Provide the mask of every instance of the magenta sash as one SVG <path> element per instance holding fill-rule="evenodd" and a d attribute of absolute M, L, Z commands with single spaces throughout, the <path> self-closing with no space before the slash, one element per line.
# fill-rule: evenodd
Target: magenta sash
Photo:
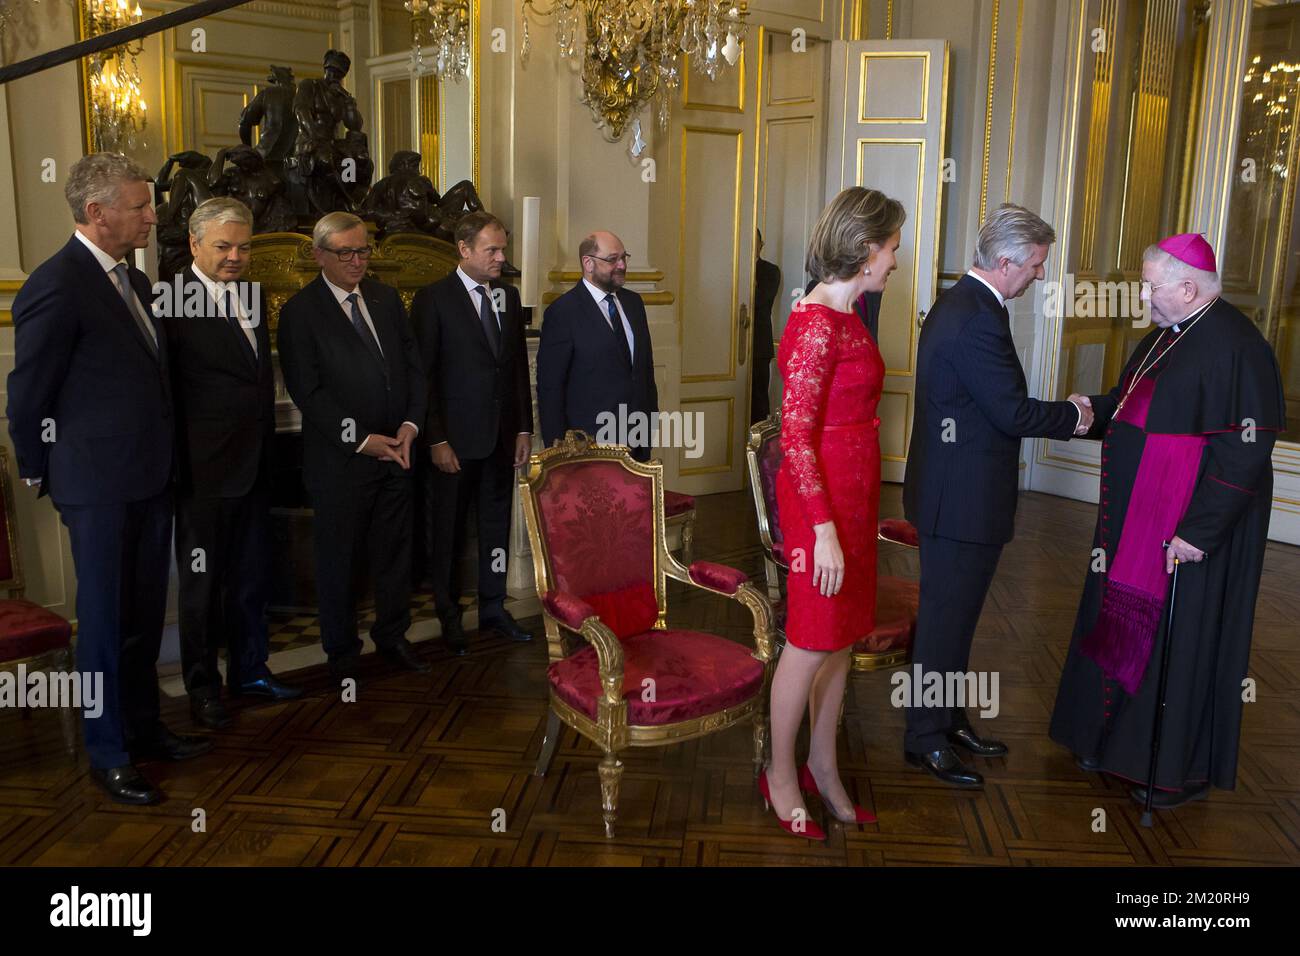
<path fill-rule="evenodd" d="M 1130 695 L 1136 693 L 1147 667 L 1169 587 L 1163 542 L 1172 539 L 1192 496 L 1206 438 L 1200 435 L 1147 434 L 1114 562 L 1105 577 L 1101 612 L 1092 630 L 1083 639 L 1079 651 L 1094 661 Z"/>

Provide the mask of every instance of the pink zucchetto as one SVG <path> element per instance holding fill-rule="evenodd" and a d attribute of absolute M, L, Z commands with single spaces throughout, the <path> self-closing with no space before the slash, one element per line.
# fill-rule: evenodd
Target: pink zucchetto
<path fill-rule="evenodd" d="M 1197 269 L 1209 272 L 1217 272 L 1216 258 L 1211 246 L 1199 233 L 1188 233 L 1170 236 L 1159 242 L 1157 247 L 1175 258 Z"/>

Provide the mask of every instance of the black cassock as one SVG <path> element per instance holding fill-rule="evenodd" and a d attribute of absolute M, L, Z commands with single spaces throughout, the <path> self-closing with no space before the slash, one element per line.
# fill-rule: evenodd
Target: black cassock
<path fill-rule="evenodd" d="M 1206 440 L 1191 501 L 1175 533 L 1208 556 L 1202 561 L 1180 565 L 1165 711 L 1155 786 L 1172 790 L 1209 782 L 1222 789 L 1234 789 L 1248 657 L 1272 500 L 1271 452 L 1278 432 L 1285 428 L 1285 409 L 1278 365 L 1268 342 L 1241 312 L 1220 298 L 1193 324 L 1184 328 L 1146 377 L 1155 378 L 1144 430 L 1112 419 L 1129 380 L 1163 331 L 1156 328 L 1138 345 L 1116 388 L 1106 395 L 1090 397 L 1096 414 L 1093 436 L 1103 433 L 1101 497 L 1094 548 L 1105 546 L 1107 568 L 1114 561 L 1147 434 L 1204 435 Z M 1103 771 L 1145 784 L 1148 774 L 1162 645 L 1158 635 L 1138 691 L 1130 696 L 1078 647 L 1100 614 L 1105 576 L 1090 569 L 1088 573 L 1050 727 L 1051 738 L 1081 756 L 1098 758 Z"/>

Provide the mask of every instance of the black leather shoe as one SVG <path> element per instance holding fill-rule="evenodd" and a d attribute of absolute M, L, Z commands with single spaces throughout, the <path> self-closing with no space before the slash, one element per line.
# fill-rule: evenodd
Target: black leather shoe
<path fill-rule="evenodd" d="M 158 735 L 151 741 L 138 742 L 132 749 L 132 758 L 165 760 L 176 762 L 194 758 L 210 752 L 213 747 L 212 741 L 201 736 L 175 734 L 161 726 Z"/>
<path fill-rule="evenodd" d="M 383 655 L 392 662 L 402 668 L 417 673 L 427 673 L 431 672 L 431 666 L 418 658 L 410 645 L 404 638 L 393 645 L 382 649 Z"/>
<path fill-rule="evenodd" d="M 917 754 L 905 751 L 905 759 L 910 765 L 924 769 L 940 780 L 950 785 L 966 789 L 977 789 L 983 787 L 983 777 L 978 772 L 971 770 L 964 765 L 953 749 L 949 747 L 923 754 Z"/>
<path fill-rule="evenodd" d="M 243 682 L 233 691 L 238 695 L 251 695 L 265 697 L 276 700 L 289 700 L 296 699 L 302 696 L 304 690 L 282 683 L 272 675 L 268 676 L 254 680 Z"/>
<path fill-rule="evenodd" d="M 503 609 L 492 613 L 490 616 L 480 618 L 479 625 L 480 632 L 486 630 L 493 631 L 516 642 L 528 642 L 533 639 L 533 635 L 518 624 L 508 612 Z"/>
<path fill-rule="evenodd" d="M 131 763 L 119 767 L 104 769 L 91 768 L 90 773 L 91 778 L 108 793 L 114 802 L 135 805 L 151 805 L 162 801 L 162 794 L 149 783 Z"/>
<path fill-rule="evenodd" d="M 215 697 L 206 697 L 190 696 L 190 710 L 193 721 L 196 725 L 213 730 L 222 730 L 231 726 L 233 721 L 219 699 Z"/>
<path fill-rule="evenodd" d="M 460 617 L 458 616 L 443 618 L 441 624 L 443 637 L 447 644 L 449 650 L 456 656 L 464 656 L 468 650 L 468 638 L 463 629 Z"/>
<path fill-rule="evenodd" d="M 1208 783 L 1188 786 L 1181 790 L 1172 792 L 1156 789 L 1152 802 L 1153 809 L 1172 809 L 1188 803 L 1204 799 L 1209 795 L 1210 787 Z M 1140 805 L 1145 806 L 1147 791 L 1144 786 L 1135 786 L 1130 789 L 1130 795 L 1133 800 Z"/>
<path fill-rule="evenodd" d="M 1007 746 L 1002 742 L 989 738 L 981 738 L 975 734 L 971 728 L 965 727 L 950 732 L 948 736 L 951 743 L 962 747 L 974 755 L 987 757 L 1002 756 L 1008 752 Z"/>
<path fill-rule="evenodd" d="M 1075 762 L 1077 767 L 1084 772 L 1093 773 L 1101 772 L 1101 766 L 1099 758 L 1075 755 Z"/>

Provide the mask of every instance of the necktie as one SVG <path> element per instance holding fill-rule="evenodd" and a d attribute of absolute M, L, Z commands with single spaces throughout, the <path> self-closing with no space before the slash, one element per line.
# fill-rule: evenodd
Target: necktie
<path fill-rule="evenodd" d="M 351 324 L 371 354 L 384 370 L 387 376 L 387 366 L 381 350 L 374 336 L 367 325 L 359 305 L 359 295 L 354 291 L 347 296 L 347 300 L 350 304 Z"/>
<path fill-rule="evenodd" d="M 610 327 L 614 335 L 622 355 L 629 367 L 633 364 L 631 352 L 618 310 L 614 294 L 610 292 L 605 299 Z"/>
<path fill-rule="evenodd" d="M 225 293 L 225 312 L 228 323 L 235 333 L 242 352 L 249 361 L 256 367 L 258 359 L 255 349 L 250 342 L 240 322 L 235 303 L 235 298 L 233 290 L 227 289 Z"/>
<path fill-rule="evenodd" d="M 500 329 L 489 298 L 489 292 L 484 286 L 480 285 L 475 288 L 480 297 L 480 319 L 490 346 L 495 356 L 500 356 Z"/>
<path fill-rule="evenodd" d="M 118 291 L 144 339 L 152 355 L 158 358 L 158 345 L 156 333 L 141 313 L 129 281 L 128 270 L 126 263 L 119 263 L 114 267 L 113 272 Z"/>

